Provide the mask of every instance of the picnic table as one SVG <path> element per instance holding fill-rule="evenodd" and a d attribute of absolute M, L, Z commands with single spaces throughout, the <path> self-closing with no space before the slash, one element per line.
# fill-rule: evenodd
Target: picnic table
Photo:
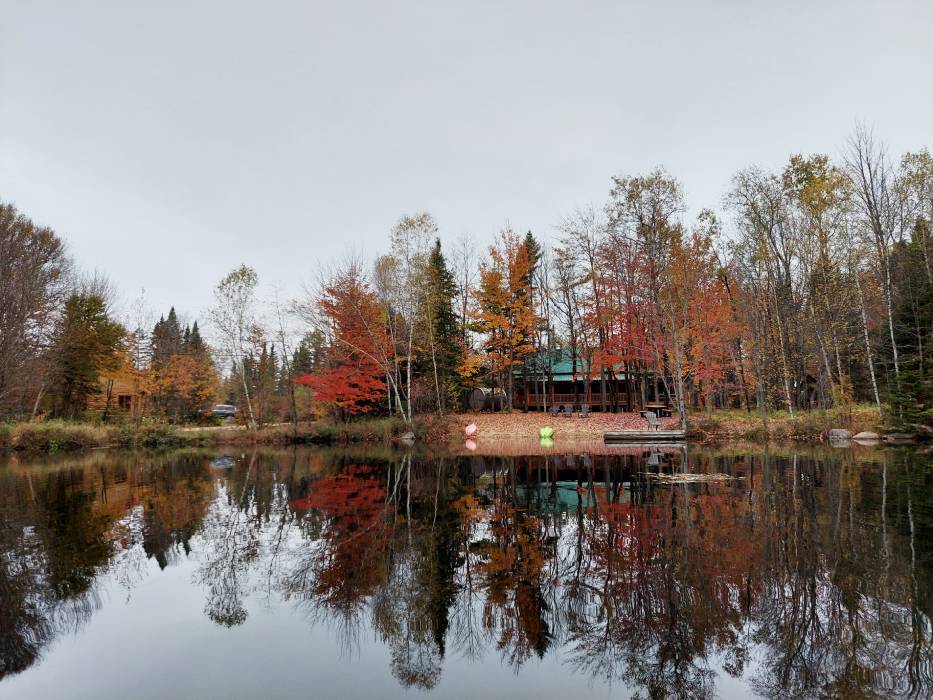
<path fill-rule="evenodd" d="M 671 407 L 667 404 L 659 402 L 646 402 L 643 409 L 639 413 L 644 417 L 647 412 L 654 412 L 659 418 L 672 417 Z"/>

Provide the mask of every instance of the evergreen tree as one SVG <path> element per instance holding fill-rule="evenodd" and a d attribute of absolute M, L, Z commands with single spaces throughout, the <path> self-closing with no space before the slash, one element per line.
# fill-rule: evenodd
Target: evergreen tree
<path fill-rule="evenodd" d="M 174 307 L 172 307 L 167 318 L 162 316 L 155 325 L 151 338 L 151 351 L 152 361 L 155 368 L 163 366 L 172 356 L 182 352 L 182 334 Z"/>
<path fill-rule="evenodd" d="M 933 285 L 926 276 L 923 263 L 923 233 L 918 226 L 910 243 L 897 246 L 891 263 L 898 274 L 900 299 L 894 315 L 894 336 L 900 356 L 900 371 L 898 375 L 889 370 L 888 421 L 895 427 L 914 430 L 917 426 L 933 424 L 933 370 L 930 349 L 933 345 Z M 891 358 L 890 345 L 885 343 L 882 351 Z"/>
<path fill-rule="evenodd" d="M 324 335 L 319 330 L 315 329 L 303 336 L 293 355 L 292 366 L 292 373 L 296 376 L 313 373 L 320 368 L 323 359 L 326 342 Z"/>
<path fill-rule="evenodd" d="M 190 336 L 188 340 L 190 351 L 197 352 L 203 351 L 205 347 L 199 331 L 198 322 L 195 320 L 191 328 Z"/>
<path fill-rule="evenodd" d="M 526 232 L 523 243 L 528 259 L 529 265 L 526 282 L 528 290 L 534 289 L 534 277 L 542 255 L 542 250 L 541 246 L 534 237 L 530 230 Z"/>
<path fill-rule="evenodd" d="M 431 367 L 436 370 L 437 391 L 439 404 L 437 408 L 440 413 L 457 403 L 461 387 L 457 370 L 463 359 L 463 349 L 461 345 L 457 317 L 453 307 L 453 301 L 457 291 L 456 283 L 443 255 L 440 240 L 436 239 L 429 256 L 427 266 L 427 278 L 428 292 L 426 296 L 428 321 L 430 325 L 429 334 L 429 348 Z"/>
<path fill-rule="evenodd" d="M 53 347 L 54 377 L 57 396 L 56 412 L 67 417 L 73 417 L 83 410 L 88 397 L 100 391 L 100 377 L 103 372 L 114 369 L 119 363 L 118 352 L 126 334 L 122 326 L 110 318 L 106 302 L 99 293 L 75 293 L 68 298 L 54 338 Z"/>

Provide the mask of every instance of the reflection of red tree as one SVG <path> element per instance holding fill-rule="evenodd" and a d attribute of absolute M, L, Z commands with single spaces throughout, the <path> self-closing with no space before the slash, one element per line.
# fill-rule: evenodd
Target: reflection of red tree
<path fill-rule="evenodd" d="M 750 612 L 752 598 L 760 588 L 761 540 L 747 536 L 748 502 L 714 488 L 710 492 L 697 494 L 684 491 L 667 492 L 663 499 L 650 504 L 602 503 L 584 513 L 582 539 L 589 563 L 585 588 L 573 594 L 595 595 L 600 612 L 575 621 L 573 633 L 578 664 L 610 675 L 621 648 L 630 653 L 650 651 L 659 665 L 641 668 L 635 675 L 645 674 L 645 685 L 695 683 L 705 688 L 705 671 L 698 667 L 676 682 L 670 674 L 677 674 L 713 649 L 724 653 L 734 667 L 741 667 L 740 631 Z M 690 662 L 682 667 L 673 661 Z"/>
<path fill-rule="evenodd" d="M 316 510 L 326 517 L 327 523 L 323 536 L 325 547 L 318 564 L 316 593 L 331 605 L 342 608 L 352 607 L 360 603 L 362 598 L 373 593 L 385 576 L 385 566 L 380 564 L 390 536 L 390 527 L 387 517 L 386 490 L 381 481 L 365 468 L 351 465 L 343 473 L 313 482 L 308 497 L 291 502 L 297 510 L 308 509 Z"/>

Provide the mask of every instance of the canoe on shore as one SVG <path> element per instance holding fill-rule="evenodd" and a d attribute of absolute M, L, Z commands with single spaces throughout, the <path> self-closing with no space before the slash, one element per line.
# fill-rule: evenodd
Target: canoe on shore
<path fill-rule="evenodd" d="M 652 443 L 659 442 L 682 441 L 685 439 L 685 431 L 675 430 L 661 430 L 657 431 L 608 431 L 604 433 L 604 441 L 608 443 L 627 442 Z"/>

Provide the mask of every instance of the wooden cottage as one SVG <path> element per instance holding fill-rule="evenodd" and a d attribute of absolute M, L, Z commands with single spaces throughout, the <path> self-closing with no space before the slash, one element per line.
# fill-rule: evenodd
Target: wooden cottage
<path fill-rule="evenodd" d="M 544 411 L 553 406 L 570 405 L 577 409 L 585 404 L 592 411 L 628 411 L 667 403 L 656 377 L 650 374 L 629 377 L 621 364 L 614 367 L 603 381 L 600 377 L 591 377 L 590 368 L 584 359 L 579 357 L 575 359 L 569 350 L 559 349 L 551 353 L 541 353 L 523 367 L 516 369 L 513 379 L 515 385 L 512 408 L 531 411 Z"/>
<path fill-rule="evenodd" d="M 132 416 L 139 415 L 146 395 L 139 390 L 136 382 L 129 378 L 100 377 L 100 391 L 87 399 L 86 411 L 103 415 L 113 416 L 117 415 Z"/>

